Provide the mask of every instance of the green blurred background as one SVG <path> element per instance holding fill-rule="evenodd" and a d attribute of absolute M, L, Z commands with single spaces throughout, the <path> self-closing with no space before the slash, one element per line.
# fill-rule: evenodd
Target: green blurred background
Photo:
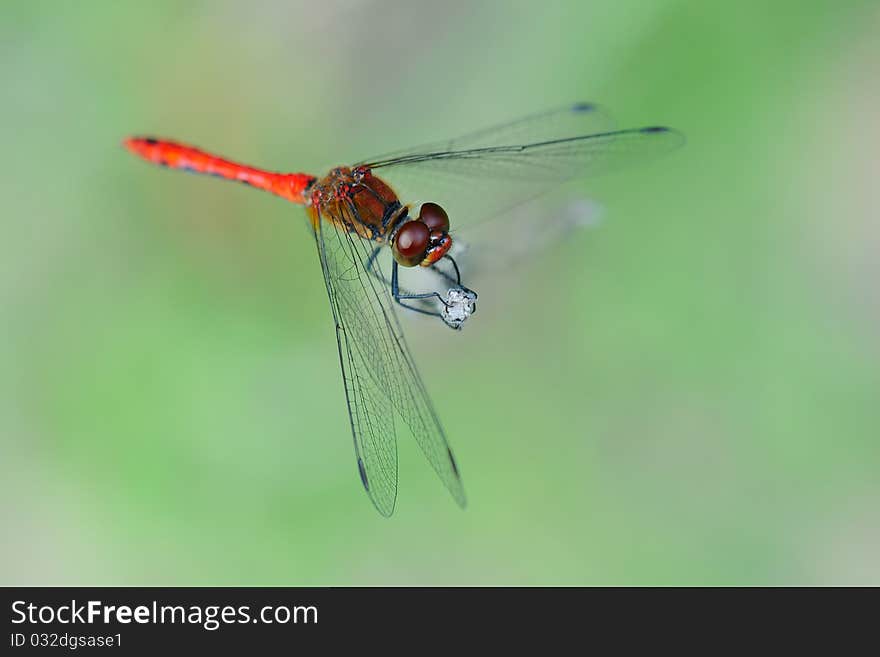
<path fill-rule="evenodd" d="M 880 232 L 876 196 L 880 147 L 880 10 L 875 2 L 636 0 L 592 2 L 107 2 L 5 2 L 0 10 L 2 249 L 0 261 L 0 584 L 880 584 Z M 473 286 L 492 292 L 463 333 L 410 321 L 411 343 L 461 463 L 470 505 L 460 511 L 402 429 L 399 507 L 390 521 L 375 513 L 357 478 L 325 289 L 302 210 L 246 188 L 147 167 L 118 147 L 125 134 L 152 133 L 183 139 L 268 168 L 307 171 L 458 133 L 575 100 L 596 100 L 611 109 L 622 126 L 669 124 L 687 133 L 688 146 L 654 165 L 586 183 L 578 190 L 604 206 L 603 223 L 540 255 L 510 278 Z M 540 310 L 522 318 L 523 298 Z"/>

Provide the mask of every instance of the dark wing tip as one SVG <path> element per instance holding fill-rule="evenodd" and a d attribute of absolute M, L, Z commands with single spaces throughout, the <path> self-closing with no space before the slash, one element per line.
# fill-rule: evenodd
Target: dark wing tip
<path fill-rule="evenodd" d="M 461 508 L 465 508 L 467 504 L 461 480 L 461 476 L 455 459 L 450 448 L 447 447 L 447 455 L 458 485 L 447 486 L 452 494 L 454 498 Z"/>
<path fill-rule="evenodd" d="M 358 456 L 357 463 L 360 477 L 363 485 L 366 491 L 369 492 L 370 490 L 368 479 L 362 459 Z"/>
<path fill-rule="evenodd" d="M 455 459 L 451 451 L 451 449 L 447 448 L 448 457 L 453 470 L 456 476 L 459 480 L 461 479 L 456 460 Z"/>
<path fill-rule="evenodd" d="M 684 134 L 675 129 L 663 126 L 647 126 L 649 127 L 640 128 L 637 132 L 648 135 L 664 136 L 670 148 L 676 148 L 684 144 L 686 141 Z"/>
<path fill-rule="evenodd" d="M 362 459 L 358 456 L 357 461 L 358 469 L 361 481 L 375 507 L 380 514 L 385 517 L 389 517 L 392 515 L 396 505 L 396 491 L 394 497 L 389 504 L 387 499 L 380 499 L 371 491 L 365 466 Z"/>
<path fill-rule="evenodd" d="M 573 104 L 570 110 L 577 113 L 582 112 L 587 112 L 596 111 L 598 108 L 596 104 L 589 102 L 578 102 Z"/>
<path fill-rule="evenodd" d="M 615 126 L 615 122 L 611 117 L 611 115 L 605 107 L 597 103 L 584 101 L 575 103 L 571 106 L 569 111 L 576 115 L 584 115 L 583 119 L 601 122 L 591 128 L 594 130 L 605 132 L 613 130 Z"/>

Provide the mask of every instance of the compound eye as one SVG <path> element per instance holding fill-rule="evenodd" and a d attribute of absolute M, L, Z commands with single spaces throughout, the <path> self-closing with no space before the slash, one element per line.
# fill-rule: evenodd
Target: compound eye
<path fill-rule="evenodd" d="M 422 204 L 418 219 L 422 222 L 432 231 L 437 231 L 448 232 L 450 224 L 448 216 L 446 212 L 442 207 L 435 203 L 428 202 Z"/>
<path fill-rule="evenodd" d="M 392 250 L 396 261 L 403 266 L 411 267 L 420 263 L 424 258 L 428 248 L 430 233 L 428 226 L 420 221 L 408 221 L 398 230 Z"/>

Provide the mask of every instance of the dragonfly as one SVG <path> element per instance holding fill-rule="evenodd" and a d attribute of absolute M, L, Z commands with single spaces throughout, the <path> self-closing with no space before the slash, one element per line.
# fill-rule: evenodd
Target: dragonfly
<path fill-rule="evenodd" d="M 180 142 L 148 136 L 131 136 L 122 142 L 128 151 L 153 164 L 243 183 L 303 206 L 312 231 L 334 322 L 339 359 L 358 472 L 364 489 L 380 515 L 390 516 L 395 508 L 398 489 L 397 423 L 402 421 L 455 501 L 464 509 L 466 501 L 460 470 L 437 413 L 405 339 L 397 307 L 432 317 L 458 331 L 476 311 L 477 292 L 465 286 L 452 248 L 461 229 L 483 224 L 490 236 L 489 252 L 501 252 L 510 239 L 503 219 L 516 207 L 570 181 L 609 172 L 665 154 L 683 144 L 682 134 L 668 127 L 616 128 L 606 112 L 597 104 L 581 102 L 528 116 L 493 127 L 332 168 L 326 175 L 276 172 L 239 163 Z M 436 288 L 423 290 L 401 282 L 406 271 L 431 272 Z M 553 217 L 539 218 L 537 231 L 548 228 Z"/>

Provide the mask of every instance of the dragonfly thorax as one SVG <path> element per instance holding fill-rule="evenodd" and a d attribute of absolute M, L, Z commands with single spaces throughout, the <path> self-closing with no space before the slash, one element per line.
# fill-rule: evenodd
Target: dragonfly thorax
<path fill-rule="evenodd" d="M 309 191 L 309 211 L 313 224 L 317 229 L 320 218 L 366 239 L 385 243 L 403 209 L 396 193 L 383 180 L 371 175 L 369 170 L 362 167 L 337 167 L 313 184 Z"/>

